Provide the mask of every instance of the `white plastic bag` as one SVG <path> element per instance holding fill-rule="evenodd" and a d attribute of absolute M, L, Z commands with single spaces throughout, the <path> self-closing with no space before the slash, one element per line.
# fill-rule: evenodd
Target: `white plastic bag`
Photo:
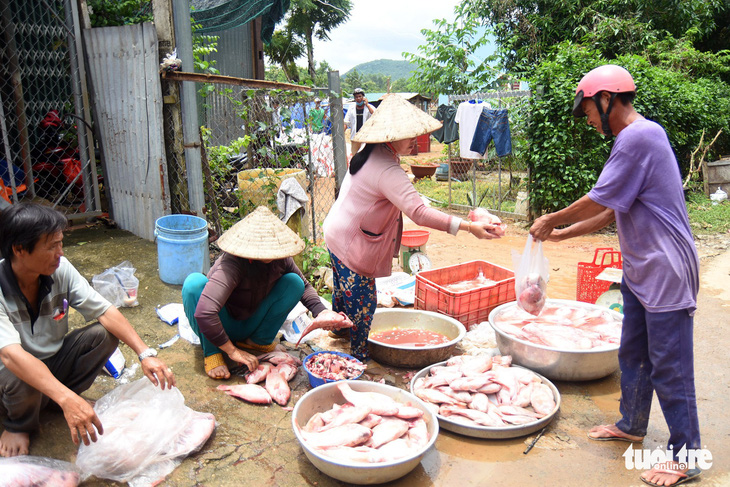
<path fill-rule="evenodd" d="M 545 304 L 547 283 L 549 279 L 549 264 L 547 259 L 543 256 L 542 245 L 541 241 L 534 242 L 532 236 L 528 235 L 527 241 L 522 255 L 513 250 L 512 253 L 515 270 L 515 290 L 518 306 L 527 312 L 536 316 L 540 314 Z"/>
<path fill-rule="evenodd" d="M 45 486 L 74 487 L 78 485 L 81 480 L 80 470 L 71 463 L 46 457 L 28 456 L 23 455 L 9 458 L 0 458 L 0 485 L 18 487 Z"/>
<path fill-rule="evenodd" d="M 153 485 L 165 478 L 186 456 L 202 447 L 215 428 L 215 417 L 211 414 L 197 412 L 185 406 L 183 396 L 177 388 L 162 390 L 145 378 L 117 387 L 97 401 L 94 408 L 104 428 L 104 434 L 88 446 L 80 444 L 76 465 L 86 474 L 130 484 L 137 487 Z"/>
<path fill-rule="evenodd" d="M 139 281 L 134 275 L 136 270 L 129 261 L 125 261 L 115 266 L 110 268 L 99 274 L 92 277 L 92 285 L 96 291 L 109 301 L 116 307 L 132 307 L 138 305 L 137 296 Z"/>
<path fill-rule="evenodd" d="M 713 205 L 716 205 L 728 199 L 728 194 L 724 191 L 719 186 L 715 193 L 709 196 L 711 200 Z"/>

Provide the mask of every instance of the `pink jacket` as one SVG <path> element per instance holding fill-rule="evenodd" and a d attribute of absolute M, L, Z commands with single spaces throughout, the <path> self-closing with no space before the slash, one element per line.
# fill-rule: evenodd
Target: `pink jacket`
<path fill-rule="evenodd" d="M 391 274 L 393 256 L 399 251 L 402 226 L 398 223 L 402 212 L 419 225 L 456 234 L 461 220 L 425 205 L 396 158 L 382 143 L 375 147 L 368 160 L 354 176 L 349 173 L 345 176 L 339 196 L 325 220 L 323 227 L 327 246 L 348 268 L 359 274 L 370 277 L 383 277 Z"/>

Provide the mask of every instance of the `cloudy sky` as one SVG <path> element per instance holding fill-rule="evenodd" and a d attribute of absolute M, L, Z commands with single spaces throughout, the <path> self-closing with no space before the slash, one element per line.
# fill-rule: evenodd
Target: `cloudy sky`
<path fill-rule="evenodd" d="M 432 20 L 444 18 L 452 22 L 454 18 L 453 8 L 460 0 L 354 0 L 349 21 L 330 32 L 330 41 L 324 42 L 314 39 L 314 56 L 317 61 L 325 60 L 342 75 L 357 64 L 378 59 L 388 59 L 401 60 L 403 51 L 415 53 L 424 39 L 420 32 L 424 28 L 434 29 Z M 298 61 L 299 65 L 306 66 L 306 57 Z"/>

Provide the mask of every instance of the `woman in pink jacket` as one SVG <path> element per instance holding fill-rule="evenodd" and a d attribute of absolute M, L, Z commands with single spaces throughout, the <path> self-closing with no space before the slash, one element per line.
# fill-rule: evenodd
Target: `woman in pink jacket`
<path fill-rule="evenodd" d="M 350 333 L 352 355 L 361 360 L 368 359 L 367 339 L 376 305 L 375 278 L 391 275 L 392 258 L 397 256 L 399 250 L 403 223 L 400 213 L 404 213 L 416 224 L 455 234 L 460 230 L 465 230 L 482 239 L 499 238 L 492 232 L 495 227 L 486 223 L 466 221 L 426 206 L 400 165 L 399 155 L 409 154 L 420 135 L 429 133 L 439 128 L 442 124 L 395 93 L 385 96 L 377 110 L 352 140 L 367 144 L 352 159 L 337 200 L 324 222 L 324 232 L 332 263 L 334 279 L 333 310 L 343 312 L 355 323 Z"/>

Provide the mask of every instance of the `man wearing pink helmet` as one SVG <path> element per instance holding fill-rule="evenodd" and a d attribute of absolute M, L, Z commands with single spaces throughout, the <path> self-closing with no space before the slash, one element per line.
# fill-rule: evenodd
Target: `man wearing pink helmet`
<path fill-rule="evenodd" d="M 615 221 L 624 262 L 621 290 L 624 301 L 624 318 L 619 354 L 621 373 L 621 419 L 614 424 L 597 426 L 588 433 L 590 439 L 641 442 L 647 430 L 653 393 L 656 392 L 670 432 L 667 450 L 672 452 L 673 461 L 655 465 L 640 476 L 645 483 L 657 486 L 674 486 L 700 476 L 700 469 L 692 465 L 679 465 L 687 452 L 701 448 L 694 382 L 693 357 L 693 320 L 699 283 L 699 262 L 686 210 L 679 167 L 665 131 L 657 124 L 642 117 L 632 106 L 636 88 L 630 73 L 617 65 L 605 65 L 592 70 L 582 78 L 577 87 L 573 111 L 576 117 L 587 117 L 587 123 L 606 136 L 617 136 L 610 155 L 595 185 L 588 194 L 564 209 L 538 218 L 529 231 L 535 239 L 559 241 L 595 231 Z M 570 224 L 567 228 L 554 228 Z"/>

